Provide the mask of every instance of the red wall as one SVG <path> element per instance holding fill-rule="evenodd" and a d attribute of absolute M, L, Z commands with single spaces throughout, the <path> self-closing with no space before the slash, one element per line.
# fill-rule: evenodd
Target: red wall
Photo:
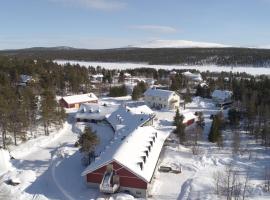
<path fill-rule="evenodd" d="M 134 188 L 147 189 L 147 183 L 143 180 L 132 173 L 122 166 L 115 162 L 112 162 L 113 168 L 115 172 L 120 178 L 120 186 L 125 187 L 130 187 Z M 100 168 L 91 173 L 87 174 L 87 182 L 97 183 L 101 183 L 103 176 L 106 170 L 106 166 L 104 166 Z"/>
<path fill-rule="evenodd" d="M 59 101 L 59 103 L 62 107 L 69 108 L 74 108 L 75 106 L 75 104 L 69 104 L 65 101 L 64 100 L 62 97 Z M 79 103 L 78 101 L 79 104 L 86 103 L 98 103 L 98 100 L 93 100 L 95 101 L 81 102 Z"/>
<path fill-rule="evenodd" d="M 190 119 L 192 120 L 187 121 L 186 124 L 188 126 L 189 126 L 195 122 L 195 119 Z"/>

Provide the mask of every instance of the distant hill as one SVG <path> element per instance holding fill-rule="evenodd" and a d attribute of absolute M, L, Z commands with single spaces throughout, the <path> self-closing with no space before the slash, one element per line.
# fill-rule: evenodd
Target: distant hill
<path fill-rule="evenodd" d="M 248 65 L 264 67 L 270 67 L 270 49 L 244 48 L 223 47 L 207 48 L 200 47 L 184 48 L 140 48 L 133 46 L 132 47 L 113 49 L 89 50 L 91 49 L 78 49 L 70 47 L 50 47 L 52 48 L 39 47 L 16 50 L 8 50 L 0 51 L 0 55 L 17 57 L 39 59 L 37 58 L 54 60 L 55 59 L 90 61 L 113 62 L 145 62 L 151 64 L 172 64 L 195 65 L 215 64 L 218 65 Z"/>
<path fill-rule="evenodd" d="M 227 45 L 219 44 L 215 43 L 197 42 L 185 40 L 155 40 L 141 44 L 135 45 L 129 45 L 129 47 L 144 48 L 215 48 L 230 47 Z"/>

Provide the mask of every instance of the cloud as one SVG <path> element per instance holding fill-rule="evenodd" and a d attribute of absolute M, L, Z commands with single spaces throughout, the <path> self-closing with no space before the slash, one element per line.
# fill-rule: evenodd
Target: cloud
<path fill-rule="evenodd" d="M 133 26 L 128 27 L 132 29 L 140 30 L 148 32 L 161 33 L 174 33 L 178 31 L 173 27 L 168 26 L 152 25 L 135 25 Z"/>
<path fill-rule="evenodd" d="M 126 3 L 122 0 L 49 0 L 51 1 L 68 5 L 73 6 L 78 6 L 90 9 L 94 9 L 106 11 L 120 10 L 126 7 Z"/>

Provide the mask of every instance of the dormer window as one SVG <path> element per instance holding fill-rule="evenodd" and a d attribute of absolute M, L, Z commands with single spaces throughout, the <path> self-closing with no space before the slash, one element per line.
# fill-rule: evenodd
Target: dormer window
<path fill-rule="evenodd" d="M 149 154 L 148 150 L 147 149 L 146 151 L 143 152 L 146 154 L 147 158 Z"/>
<path fill-rule="evenodd" d="M 143 170 L 143 162 L 139 162 L 136 164 L 138 164 L 141 170 Z"/>

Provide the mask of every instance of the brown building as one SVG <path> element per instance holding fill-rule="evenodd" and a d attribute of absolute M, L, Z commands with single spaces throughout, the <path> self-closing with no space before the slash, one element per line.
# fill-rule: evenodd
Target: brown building
<path fill-rule="evenodd" d="M 66 108 L 79 108 L 82 103 L 97 103 L 98 101 L 98 99 L 96 95 L 92 93 L 88 93 L 88 94 L 75 95 L 62 97 L 59 101 L 60 105 Z"/>

